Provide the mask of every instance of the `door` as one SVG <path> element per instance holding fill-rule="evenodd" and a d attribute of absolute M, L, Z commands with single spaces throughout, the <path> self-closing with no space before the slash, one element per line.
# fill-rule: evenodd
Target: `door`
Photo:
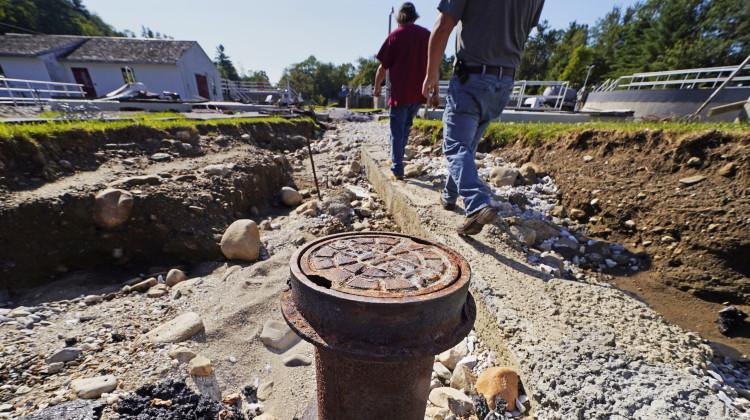
<path fill-rule="evenodd" d="M 73 73 L 76 83 L 83 85 L 83 89 L 85 93 L 86 97 L 93 98 L 97 97 L 94 85 L 87 69 L 85 68 L 75 68 L 71 68 Z"/>
<path fill-rule="evenodd" d="M 208 81 L 206 76 L 198 74 L 195 74 L 198 90 L 199 95 L 205 99 L 210 100 L 211 98 L 209 90 Z"/>

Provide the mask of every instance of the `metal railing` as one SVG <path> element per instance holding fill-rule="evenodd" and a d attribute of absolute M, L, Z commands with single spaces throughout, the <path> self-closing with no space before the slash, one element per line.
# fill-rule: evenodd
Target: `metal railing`
<path fill-rule="evenodd" d="M 221 79 L 222 92 L 233 100 L 246 103 L 257 102 L 252 95 L 256 96 L 261 94 L 272 95 L 289 100 L 301 101 L 301 96 L 288 85 L 276 85 L 266 82 L 240 81 L 233 81 L 225 79 Z"/>
<path fill-rule="evenodd" d="M 601 92 L 619 90 L 662 89 L 683 89 L 716 88 L 728 78 L 740 66 L 718 67 L 642 73 L 637 73 L 630 76 L 624 76 L 617 79 L 609 79 L 592 91 Z M 744 67 L 726 88 L 746 86 L 750 85 L 750 65 Z"/>
<path fill-rule="evenodd" d="M 52 82 L 17 79 L 11 79 L 0 76 L 0 101 L 11 101 L 13 105 L 24 104 L 38 104 L 46 102 L 50 99 L 62 97 L 67 98 L 83 98 L 86 96 L 82 84 Z"/>
<path fill-rule="evenodd" d="M 569 86 L 569 81 L 528 81 L 522 80 L 515 82 L 506 109 L 521 110 L 548 111 L 558 111 L 562 110 L 565 104 L 565 94 Z M 536 94 L 528 93 L 535 88 L 539 89 L 548 87 L 557 88 L 558 93 L 550 95 Z M 439 95 L 443 104 L 447 94 L 449 85 L 449 81 L 439 81 Z"/>

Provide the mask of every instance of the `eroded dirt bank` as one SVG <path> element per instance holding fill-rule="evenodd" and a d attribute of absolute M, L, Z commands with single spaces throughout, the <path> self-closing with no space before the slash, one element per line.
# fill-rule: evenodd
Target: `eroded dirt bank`
<path fill-rule="evenodd" d="M 287 123 L 230 125 L 218 128 L 203 127 L 166 131 L 145 127 L 133 127 L 96 134 L 75 131 L 62 133 L 54 138 L 44 136 L 35 141 L 24 139 L 3 143 L 0 152 L 2 183 L 6 187 L 0 190 L 0 272 L 7 288 L 27 287 L 42 282 L 59 273 L 101 265 L 122 265 L 140 261 L 161 260 L 181 261 L 215 259 L 222 257 L 218 244 L 222 233 L 233 220 L 249 214 L 254 206 L 264 206 L 282 186 L 293 185 L 291 164 L 282 151 L 293 153 L 304 145 L 315 129 L 314 122 L 301 120 Z M 112 228 L 97 224 L 94 217 L 95 195 L 108 188 L 128 190 L 134 200 L 128 222 Z"/>
<path fill-rule="evenodd" d="M 706 131 L 677 136 L 666 131 L 645 129 L 634 132 L 588 130 L 566 134 L 536 146 L 526 146 L 522 140 L 504 147 L 493 148 L 488 140 L 480 143 L 480 151 L 489 152 L 517 165 L 532 161 L 551 176 L 563 192 L 554 215 L 563 225 L 566 218 L 584 224 L 590 236 L 625 246 L 645 262 L 644 270 L 636 272 L 616 268 L 603 270 L 612 285 L 637 294 L 673 322 L 687 329 L 746 352 L 750 349 L 750 331 L 745 324 L 728 338 L 720 334 L 715 323 L 717 312 L 730 302 L 747 312 L 750 307 L 750 217 L 750 136 Z M 419 139 L 424 143 L 442 139 L 441 133 L 424 132 Z"/>

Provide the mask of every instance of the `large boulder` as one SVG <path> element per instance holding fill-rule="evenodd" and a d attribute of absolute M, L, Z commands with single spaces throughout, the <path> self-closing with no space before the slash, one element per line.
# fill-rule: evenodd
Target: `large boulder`
<path fill-rule="evenodd" d="M 290 187 L 283 187 L 280 192 L 281 201 L 286 205 L 291 207 L 295 207 L 302 203 L 303 197 L 298 191 Z"/>
<path fill-rule="evenodd" d="M 550 223 L 543 220 L 534 218 L 527 220 L 523 223 L 523 226 L 534 230 L 536 234 L 535 241 L 542 241 L 559 236 L 559 231 L 557 227 Z"/>
<path fill-rule="evenodd" d="M 520 169 L 520 174 L 522 177 L 525 185 L 529 185 L 536 184 L 538 181 L 537 175 L 540 171 L 538 166 L 534 163 L 528 162 L 523 165 Z"/>
<path fill-rule="evenodd" d="M 259 257 L 260 249 L 260 236 L 258 226 L 254 221 L 247 219 L 242 219 L 236 221 L 230 225 L 223 235 L 221 241 L 221 250 L 226 258 L 247 261 L 254 261 Z"/>
<path fill-rule="evenodd" d="M 492 183 L 498 187 L 507 186 L 513 186 L 520 173 L 517 169 L 504 167 L 494 167 L 490 173 L 489 177 Z"/>
<path fill-rule="evenodd" d="M 129 219 L 133 205 L 133 197 L 129 192 L 122 190 L 109 188 L 97 193 L 95 197 L 94 214 L 95 223 L 100 226 L 106 228 L 114 228 L 124 223 Z"/>
<path fill-rule="evenodd" d="M 117 386 L 117 381 L 115 377 L 111 375 L 97 377 L 73 380 L 70 384 L 71 390 L 76 393 L 77 397 L 85 399 L 98 398 L 104 393 L 113 391 Z"/>

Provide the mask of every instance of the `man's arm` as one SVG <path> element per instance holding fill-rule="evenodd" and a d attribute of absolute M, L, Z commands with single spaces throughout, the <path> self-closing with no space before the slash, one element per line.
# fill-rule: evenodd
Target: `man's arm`
<path fill-rule="evenodd" d="M 380 64 L 376 72 L 374 92 L 374 97 L 379 97 L 381 92 L 381 85 L 384 81 L 386 77 L 386 74 L 387 70 Z"/>
<path fill-rule="evenodd" d="M 433 93 L 437 96 L 439 89 L 439 64 L 444 54 L 450 35 L 457 23 L 456 19 L 451 15 L 442 11 L 436 21 L 430 36 L 428 51 L 427 73 L 423 85 L 422 94 L 429 99 Z"/>

